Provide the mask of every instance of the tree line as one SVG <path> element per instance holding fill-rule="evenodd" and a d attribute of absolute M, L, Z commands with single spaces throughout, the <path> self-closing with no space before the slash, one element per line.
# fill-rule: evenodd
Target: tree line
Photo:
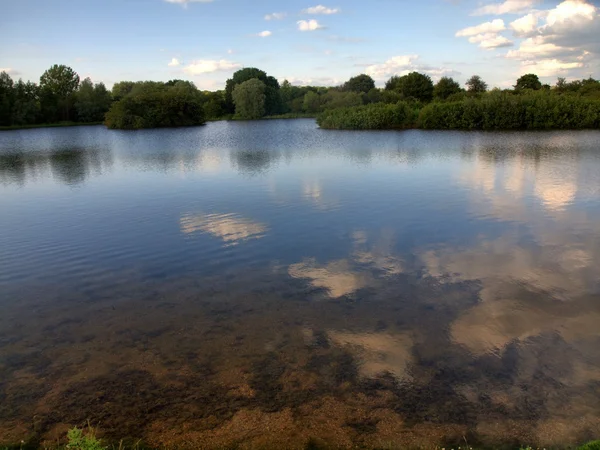
<path fill-rule="evenodd" d="M 276 78 L 257 68 L 246 68 L 236 71 L 227 82 L 224 90 L 211 92 L 199 90 L 192 82 L 181 80 L 162 82 L 142 81 L 138 82 L 124 81 L 116 83 L 110 92 L 103 83 L 94 83 L 88 78 L 82 80 L 72 68 L 62 65 L 54 65 L 43 73 L 38 83 L 15 81 L 5 72 L 0 73 L 0 126 L 18 126 L 64 122 L 93 123 L 104 122 L 109 128 L 130 129 L 198 125 L 208 120 L 231 119 L 249 120 L 286 115 L 290 117 L 309 116 L 318 117 L 318 123 L 324 128 L 363 129 L 402 128 L 408 127 L 473 129 L 597 127 L 598 105 L 600 101 L 600 82 L 591 78 L 571 81 L 559 78 L 554 86 L 543 85 L 535 74 L 527 74 L 517 79 L 512 89 L 488 89 L 487 83 L 475 74 L 463 86 L 450 77 L 442 77 L 435 85 L 428 75 L 416 72 L 390 78 L 382 89 L 377 88 L 373 79 L 365 74 L 358 75 L 336 87 L 295 86 L 286 80 L 280 85 Z"/>

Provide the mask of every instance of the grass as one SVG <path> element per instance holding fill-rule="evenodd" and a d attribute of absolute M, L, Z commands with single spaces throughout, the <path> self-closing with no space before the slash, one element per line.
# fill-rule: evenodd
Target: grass
<path fill-rule="evenodd" d="M 1 126 L 0 131 L 17 130 L 22 129 L 45 128 L 65 127 L 80 126 L 101 125 L 103 122 L 90 122 L 86 123 L 72 122 L 58 122 L 60 123 L 40 124 L 19 125 L 5 126 Z"/>

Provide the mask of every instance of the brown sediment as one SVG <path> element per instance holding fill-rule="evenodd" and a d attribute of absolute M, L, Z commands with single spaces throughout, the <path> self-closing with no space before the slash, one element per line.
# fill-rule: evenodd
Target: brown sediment
<path fill-rule="evenodd" d="M 461 311 L 477 303 L 477 287 L 466 283 L 445 284 L 399 276 L 393 282 L 355 296 L 327 300 L 310 286 L 271 273 L 252 273 L 230 277 L 173 280 L 156 285 L 130 283 L 97 295 L 103 300 L 89 300 L 85 294 L 46 290 L 43 304 L 31 295 L 7 309 L 0 325 L 0 442 L 13 443 L 23 440 L 53 444 L 70 426 L 92 423 L 104 439 L 134 442 L 140 439 L 154 447 L 177 448 L 303 448 L 308 445 L 338 448 L 361 446 L 367 448 L 426 447 L 463 442 L 465 437 L 473 444 L 522 443 L 550 445 L 578 442 L 586 436 L 600 434 L 600 395 L 595 372 L 589 364 L 571 364 L 577 351 L 557 333 L 529 337 L 527 349 L 513 342 L 497 354 L 475 355 L 449 339 L 449 326 Z"/>

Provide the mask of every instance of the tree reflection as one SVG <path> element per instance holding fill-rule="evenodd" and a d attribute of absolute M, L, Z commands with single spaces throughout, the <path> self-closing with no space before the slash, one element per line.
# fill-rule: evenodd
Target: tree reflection
<path fill-rule="evenodd" d="M 30 153 L 24 152 L 0 154 L 0 183 L 24 185 L 28 182 L 34 181 L 41 177 L 52 175 L 56 181 L 69 185 L 78 185 L 84 183 L 90 175 L 103 173 L 112 166 L 112 154 L 108 151 L 104 151 L 73 148 L 67 148 L 49 152 L 40 152 Z"/>

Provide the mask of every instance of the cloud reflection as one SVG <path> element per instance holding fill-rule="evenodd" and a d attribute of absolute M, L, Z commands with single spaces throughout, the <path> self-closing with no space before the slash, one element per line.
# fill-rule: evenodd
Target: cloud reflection
<path fill-rule="evenodd" d="M 377 285 L 381 279 L 391 275 L 402 273 L 403 269 L 402 260 L 393 254 L 393 232 L 383 230 L 378 238 L 372 245 L 368 247 L 368 237 L 366 231 L 357 231 L 352 234 L 353 250 L 349 257 L 320 264 L 313 258 L 308 258 L 301 262 L 289 266 L 288 273 L 291 277 L 308 279 L 313 287 L 325 289 L 331 298 L 336 298 L 353 293 L 364 287 L 371 287 Z"/>
<path fill-rule="evenodd" d="M 263 238 L 268 230 L 266 225 L 240 216 L 236 214 L 231 213 L 227 214 L 199 214 L 195 215 L 189 214 L 183 215 L 180 220 L 181 231 L 185 234 L 192 234 L 198 232 L 208 233 L 223 240 L 227 245 L 236 245 L 246 240 Z"/>

